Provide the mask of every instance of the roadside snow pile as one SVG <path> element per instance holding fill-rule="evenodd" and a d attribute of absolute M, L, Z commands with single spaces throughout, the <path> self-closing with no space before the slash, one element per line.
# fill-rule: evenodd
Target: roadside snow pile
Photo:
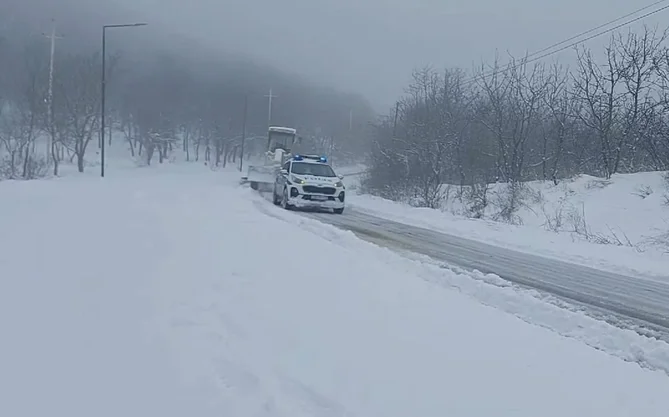
<path fill-rule="evenodd" d="M 669 212 L 667 183 L 660 172 L 614 175 L 610 181 L 584 175 L 555 185 L 550 182 L 531 182 L 523 185 L 515 204 L 517 208 L 503 221 L 509 191 L 507 185 L 492 185 L 488 190 L 477 190 L 483 202 L 473 207 L 472 199 L 458 199 L 456 187 L 449 187 L 447 199 L 440 210 L 414 207 L 367 195 L 353 195 L 348 199 L 352 207 L 386 218 L 511 248 L 539 255 L 562 259 L 611 271 L 654 276 L 663 279 L 669 279 L 667 268 L 669 260 Z"/>
<path fill-rule="evenodd" d="M 161 234 L 170 232 L 161 230 L 152 213 L 138 211 L 133 195 L 141 192 L 142 185 L 135 186 L 132 181 L 104 181 L 87 177 L 25 182 L 8 181 L 0 183 L 0 326 L 3 335 L 0 344 L 0 415 L 21 417 L 60 416 L 82 417 L 207 415 L 197 392 L 183 384 L 165 343 L 157 333 L 153 302 L 156 288 L 162 278 L 156 270 L 167 254 Z"/>
<path fill-rule="evenodd" d="M 236 187 L 238 174 L 214 173 L 200 167 L 175 167 L 171 169 L 135 170 L 103 179 L 85 178 L 25 183 L 1 183 L 0 250 L 0 312 L 3 340 L 0 363 L 0 416 L 66 415 L 71 416 L 214 416 L 480 416 L 665 416 L 669 405 L 669 377 L 644 369 L 485 305 L 453 289 L 440 287 L 419 278 L 425 271 L 417 264 L 355 239 L 350 235 L 273 206 L 248 190 Z M 455 272 L 442 271 L 455 280 Z"/>

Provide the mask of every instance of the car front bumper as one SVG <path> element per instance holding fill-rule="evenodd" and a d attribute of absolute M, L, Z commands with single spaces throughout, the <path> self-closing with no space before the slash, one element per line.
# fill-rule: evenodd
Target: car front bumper
<path fill-rule="evenodd" d="M 292 205 L 299 208 L 313 208 L 336 209 L 344 208 L 345 204 L 345 190 L 342 188 L 336 188 L 334 193 L 324 193 L 318 192 L 314 193 L 305 191 L 304 186 L 298 185 L 290 185 L 288 204 Z"/>

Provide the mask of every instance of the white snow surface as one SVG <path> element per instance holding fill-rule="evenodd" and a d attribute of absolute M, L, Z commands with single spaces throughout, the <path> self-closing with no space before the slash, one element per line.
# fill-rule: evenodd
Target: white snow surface
<path fill-rule="evenodd" d="M 489 192 L 490 203 L 483 219 L 466 218 L 464 205 L 454 197 L 457 187 L 451 188 L 450 197 L 440 210 L 414 207 L 365 194 L 349 196 L 349 206 L 380 217 L 542 256 L 558 259 L 614 272 L 669 280 L 669 205 L 665 204 L 669 193 L 661 172 L 646 172 L 634 174 L 616 174 L 609 181 L 585 175 L 563 181 L 557 187 L 550 182 L 534 182 L 526 183 L 530 191 L 517 214 L 516 225 L 491 220 L 499 209 L 495 202 L 501 187 L 493 185 Z M 582 228 L 585 222 L 591 241 L 574 232 L 575 223 Z M 561 217 L 562 224 L 555 228 L 549 227 L 548 220 L 554 220 Z M 358 177 L 348 179 L 355 187 Z M 611 244 L 598 244 L 607 239 Z"/>
<path fill-rule="evenodd" d="M 496 288 L 465 275 L 404 258 L 359 240 L 352 235 L 276 207 L 236 183 L 237 173 L 214 172 L 194 166 L 170 166 L 110 172 L 104 180 L 87 175 L 39 182 L 0 182 L 0 330 L 0 416 L 222 416 L 532 416 L 665 416 L 669 407 L 669 377 L 586 345 L 577 337 L 564 337 L 545 326 L 547 311 L 557 320 L 572 317 L 574 327 L 583 328 L 575 312 L 568 316 L 508 288 Z"/>

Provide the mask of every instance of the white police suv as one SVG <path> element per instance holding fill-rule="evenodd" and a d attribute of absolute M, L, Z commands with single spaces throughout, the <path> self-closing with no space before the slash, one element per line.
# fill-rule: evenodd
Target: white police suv
<path fill-rule="evenodd" d="M 342 175 L 337 175 L 327 161 L 327 157 L 312 155 L 295 155 L 285 163 L 276 178 L 273 191 L 273 201 L 275 205 L 280 205 L 286 209 L 305 208 L 332 209 L 335 214 L 342 214 L 345 206 L 345 188 Z"/>

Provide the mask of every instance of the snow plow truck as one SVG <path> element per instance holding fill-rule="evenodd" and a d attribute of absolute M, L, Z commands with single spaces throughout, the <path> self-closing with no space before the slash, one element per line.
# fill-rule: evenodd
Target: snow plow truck
<path fill-rule="evenodd" d="M 250 187 L 255 190 L 268 191 L 272 190 L 277 175 L 280 171 L 283 164 L 292 157 L 291 152 L 292 148 L 299 140 L 296 129 L 287 127 L 274 126 L 270 126 L 268 130 L 267 150 L 264 155 L 264 159 L 260 164 L 250 165 L 248 167 L 247 175 L 242 178 L 242 183 L 250 182 Z"/>

